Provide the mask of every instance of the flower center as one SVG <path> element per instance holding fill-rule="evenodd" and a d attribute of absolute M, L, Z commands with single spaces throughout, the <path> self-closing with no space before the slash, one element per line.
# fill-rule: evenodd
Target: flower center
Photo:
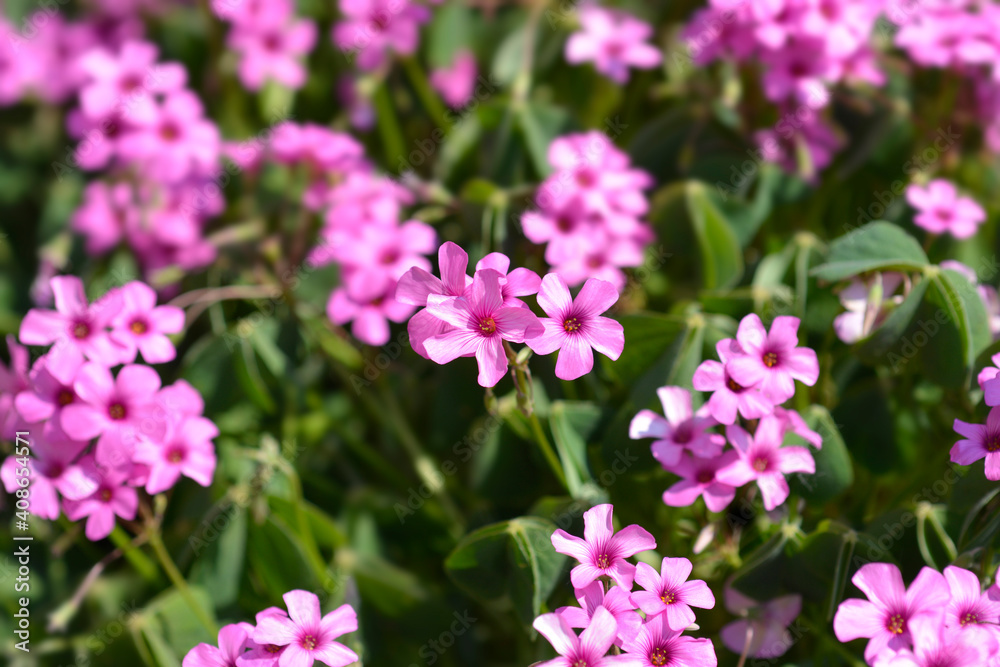
<path fill-rule="evenodd" d="M 81 340 L 86 338 L 90 335 L 91 331 L 90 326 L 86 323 L 80 322 L 75 324 L 72 330 L 72 335 L 77 339 Z"/>
<path fill-rule="evenodd" d="M 588 667 L 588 664 L 586 660 L 581 658 L 582 659 L 577 659 L 572 665 L 572 667 Z"/>
<path fill-rule="evenodd" d="M 1000 451 L 1000 433 L 990 433 L 985 440 L 984 445 L 986 451 L 992 453 Z"/>
<path fill-rule="evenodd" d="M 693 438 L 693 431 L 690 424 L 688 422 L 684 422 L 675 429 L 673 433 L 673 439 L 675 443 L 683 445 L 690 443 Z"/>
<path fill-rule="evenodd" d="M 979 619 L 978 614 L 972 612 L 968 612 L 960 618 L 960 624 L 963 626 L 970 624 L 976 624 L 980 623 Z"/>
<path fill-rule="evenodd" d="M 146 333 L 148 330 L 148 325 L 144 321 L 136 319 L 132 322 L 129 327 L 132 332 L 140 335 Z"/>
<path fill-rule="evenodd" d="M 901 634 L 904 632 L 905 624 L 905 620 L 901 614 L 894 614 L 889 617 L 886 628 L 891 634 Z"/>
<path fill-rule="evenodd" d="M 58 394 L 56 398 L 57 403 L 61 406 L 65 406 L 70 404 L 74 402 L 74 396 L 73 392 L 68 389 L 62 389 Z"/>
<path fill-rule="evenodd" d="M 774 352 L 768 352 L 763 355 L 763 361 L 766 366 L 770 368 L 775 366 L 778 362 L 778 355 Z"/>
<path fill-rule="evenodd" d="M 301 641 L 301 646 L 307 650 L 315 650 L 318 643 L 317 638 L 313 635 L 305 635 Z"/>
<path fill-rule="evenodd" d="M 99 495 L 100 499 L 104 502 L 108 502 L 112 499 L 113 495 L 112 491 L 106 488 L 101 491 Z"/>
<path fill-rule="evenodd" d="M 661 667 L 667 665 L 670 657 L 668 652 L 663 647 L 656 647 L 650 652 L 649 659 L 651 664 L 657 667 Z"/>
<path fill-rule="evenodd" d="M 564 216 L 560 216 L 556 221 L 556 226 L 559 231 L 564 232 L 570 232 L 573 228 L 573 221 L 569 218 Z"/>
<path fill-rule="evenodd" d="M 597 566 L 601 569 L 607 569 L 611 563 L 611 559 L 609 555 L 605 554 L 601 554 L 596 558 L 596 562 Z"/>
<path fill-rule="evenodd" d="M 272 654 L 277 654 L 281 652 L 283 646 L 271 645 L 270 644 L 265 647 L 265 651 Z"/>
<path fill-rule="evenodd" d="M 180 129 L 173 123 L 163 123 L 160 129 L 159 135 L 164 141 L 173 142 L 177 140 L 181 135 Z"/>
<path fill-rule="evenodd" d="M 578 331 L 582 325 L 578 318 L 572 317 L 564 321 L 564 330 L 569 333 L 572 333 Z"/>
<path fill-rule="evenodd" d="M 709 470 L 701 470 L 697 475 L 696 480 L 701 484 L 707 484 L 713 481 L 714 477 L 714 473 Z"/>
<path fill-rule="evenodd" d="M 490 317 L 487 317 L 480 320 L 479 325 L 482 333 L 486 335 L 493 335 L 496 331 L 496 324 L 494 318 Z"/>
<path fill-rule="evenodd" d="M 172 449 L 167 455 L 167 460 L 172 463 L 178 463 L 184 460 L 184 452 L 180 449 Z"/>
<path fill-rule="evenodd" d="M 731 378 L 726 381 L 726 385 L 733 393 L 741 393 L 745 388 L 741 385 L 736 382 Z"/>
<path fill-rule="evenodd" d="M 661 601 L 668 605 L 675 603 L 676 599 L 676 595 L 674 591 L 663 591 L 660 597 Z"/>
<path fill-rule="evenodd" d="M 592 256 L 587 260 L 587 264 L 589 267 L 594 269 L 602 267 L 602 260 L 600 256 Z"/>
<path fill-rule="evenodd" d="M 763 472 L 767 470 L 769 466 L 769 460 L 763 457 L 757 457 L 753 462 L 753 468 L 758 472 Z"/>
<path fill-rule="evenodd" d="M 589 169 L 584 169 L 582 170 L 578 170 L 575 177 L 576 182 L 583 188 L 588 188 L 594 185 L 596 181 L 595 175 Z"/>
<path fill-rule="evenodd" d="M 109 417 L 114 420 L 120 420 L 124 419 L 126 414 L 126 410 L 124 405 L 120 403 L 115 403 L 109 406 L 108 411 Z"/>

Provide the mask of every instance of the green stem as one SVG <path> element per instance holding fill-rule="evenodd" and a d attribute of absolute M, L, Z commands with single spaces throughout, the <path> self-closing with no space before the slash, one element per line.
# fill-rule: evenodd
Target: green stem
<path fill-rule="evenodd" d="M 376 110 L 378 128 L 382 139 L 387 168 L 391 169 L 394 162 L 403 158 L 405 154 L 405 145 L 404 136 L 390 98 L 387 86 L 384 82 L 376 88 L 373 99 Z"/>
<path fill-rule="evenodd" d="M 322 582 L 328 577 L 326 561 L 322 557 L 314 537 L 306 514 L 304 510 L 304 497 L 300 478 L 293 465 L 283 459 L 279 459 L 279 464 L 288 479 L 292 489 L 293 505 L 301 540 L 305 549 L 306 555 L 318 578 Z"/>
<path fill-rule="evenodd" d="M 122 551 L 124 556 L 139 573 L 148 581 L 155 581 L 158 575 L 157 567 L 137 545 L 133 544 L 133 540 L 120 526 L 116 526 L 109 537 L 115 545 Z"/>
<path fill-rule="evenodd" d="M 568 488 L 566 477 L 559 459 L 547 438 L 536 414 L 532 413 L 528 418 L 529 423 L 533 434 L 542 452 L 557 478 L 564 488 Z"/>
<path fill-rule="evenodd" d="M 198 601 L 187 582 L 172 560 L 162 541 L 158 525 L 150 526 L 149 535 L 149 542 L 160 563 L 167 575 L 191 608 L 205 629 L 215 638 L 218 634 L 218 628 L 216 624 Z"/>
<path fill-rule="evenodd" d="M 431 116 L 435 125 L 447 132 L 451 124 L 448 119 L 446 110 L 439 97 L 431 87 L 424 71 L 419 62 L 414 57 L 410 56 L 399 59 L 403 66 L 423 105 Z"/>

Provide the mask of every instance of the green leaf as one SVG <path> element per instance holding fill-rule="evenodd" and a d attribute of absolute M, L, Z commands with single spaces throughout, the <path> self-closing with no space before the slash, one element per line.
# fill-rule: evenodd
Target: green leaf
<path fill-rule="evenodd" d="M 566 126 L 568 117 L 565 111 L 553 106 L 549 106 L 536 103 L 529 103 L 522 107 L 517 114 L 517 121 L 533 164 L 535 172 L 543 178 L 551 174 L 552 168 L 548 161 L 548 147 Z"/>
<path fill-rule="evenodd" d="M 687 183 L 685 190 L 686 203 L 691 222 L 701 251 L 703 284 L 706 289 L 723 289 L 731 287 L 738 283 L 743 277 L 744 265 L 741 245 L 732 227 L 721 212 L 712 202 L 704 184 L 692 181 Z"/>
<path fill-rule="evenodd" d="M 825 407 L 813 405 L 802 415 L 808 426 L 819 433 L 823 439 L 822 449 L 812 451 L 816 466 L 816 472 L 812 475 L 803 474 L 793 476 L 790 480 L 802 496 L 813 503 L 824 503 L 850 488 L 854 480 L 852 461 L 838 428 L 832 417 Z"/>
<path fill-rule="evenodd" d="M 928 258 L 917 241 L 898 226 L 884 221 L 875 221 L 854 230 L 831 243 L 825 263 L 813 269 L 811 275 L 826 281 L 838 281 L 867 271 L 882 270 L 922 271 L 928 264 Z"/>
<path fill-rule="evenodd" d="M 778 531 L 773 536 L 751 553 L 733 575 L 731 585 L 742 593 L 756 600 L 767 600 L 779 595 L 782 578 L 788 566 L 788 559 L 785 553 L 785 546 L 788 541 L 788 535 L 783 531 Z"/>
<path fill-rule="evenodd" d="M 593 504 L 606 501 L 606 496 L 595 483 L 587 461 L 587 446 L 586 439 L 594 430 L 601 416 L 601 410 L 595 404 L 587 402 L 578 402 L 556 401 L 551 404 L 549 416 L 549 420 L 559 457 L 567 478 L 570 494 L 576 499 L 588 499 Z"/>
<path fill-rule="evenodd" d="M 908 341 L 909 347 L 920 353 L 921 366 L 928 379 L 946 387 L 961 387 L 970 381 L 973 367 L 980 352 L 988 347 L 992 339 L 985 307 L 977 291 L 965 277 L 956 271 L 947 269 L 930 272 L 925 302 L 918 319 L 919 329 L 913 325 Z M 904 346 L 900 351 L 906 359 L 916 354 Z"/>
<path fill-rule="evenodd" d="M 190 578 L 191 582 L 212 592 L 211 601 L 216 609 L 235 603 L 238 596 L 245 563 L 247 536 L 247 511 L 235 504 L 227 504 L 210 524 L 210 530 L 199 531 L 196 536 L 205 542 L 193 546 L 199 555 L 192 568 Z"/>
<path fill-rule="evenodd" d="M 470 9 L 462 2 L 452 0 L 435 11 L 429 27 L 429 39 L 425 42 L 428 46 L 428 59 L 432 67 L 439 68 L 451 65 L 458 51 L 467 45 L 470 35 L 472 20 Z"/>
<path fill-rule="evenodd" d="M 456 585 L 472 597 L 485 602 L 511 602 L 523 621 L 528 624 L 543 611 L 544 604 L 559 580 L 566 557 L 553 549 L 550 538 L 556 527 L 552 522 L 536 517 L 522 517 L 479 528 L 462 539 L 445 561 L 446 571 Z"/>

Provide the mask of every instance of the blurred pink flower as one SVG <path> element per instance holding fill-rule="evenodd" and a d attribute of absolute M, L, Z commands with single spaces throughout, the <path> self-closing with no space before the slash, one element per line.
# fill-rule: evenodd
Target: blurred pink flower
<path fill-rule="evenodd" d="M 718 423 L 703 409 L 696 415 L 692 410 L 691 393 L 684 388 L 667 386 L 656 389 L 665 417 L 647 409 L 641 410 L 632 419 L 629 429 L 629 437 L 633 439 L 655 438 L 652 448 L 654 458 L 668 470 L 680 460 L 682 452 L 686 450 L 699 457 L 711 458 L 719 455 L 725 445 L 725 437 L 708 431 Z"/>
<path fill-rule="evenodd" d="M 120 295 L 122 299 L 122 309 L 112 321 L 111 338 L 129 352 L 122 355 L 122 363 L 130 363 L 135 360 L 136 352 L 141 352 L 145 362 L 149 364 L 165 363 L 174 359 L 177 351 L 165 334 L 179 333 L 184 328 L 184 311 L 174 306 L 157 306 L 157 296 L 154 290 L 143 282 L 133 281 L 120 288 Z"/>
<path fill-rule="evenodd" d="M 783 596 L 761 603 L 747 597 L 727 585 L 725 589 L 725 605 L 729 612 L 746 618 L 729 623 L 720 630 L 720 637 L 727 648 L 737 654 L 742 654 L 749 638 L 749 648 L 747 654 L 753 658 L 768 659 L 776 658 L 787 652 L 795 641 L 788 629 L 801 612 L 802 597 L 796 594 Z"/>
<path fill-rule="evenodd" d="M 683 478 L 663 493 L 663 500 L 666 505 L 674 507 L 684 507 L 692 505 L 698 497 L 702 496 L 708 509 L 713 512 L 722 512 L 735 497 L 735 487 L 717 480 L 718 471 L 728 467 L 740 457 L 736 451 L 728 450 L 717 456 L 710 458 L 699 458 L 686 453 L 682 454 L 679 461 L 669 467 L 669 471 Z"/>
<path fill-rule="evenodd" d="M 315 45 L 317 28 L 311 20 L 286 19 L 282 18 L 258 23 L 237 23 L 229 34 L 228 45 L 241 56 L 237 71 L 241 81 L 250 90 L 260 90 L 268 78 L 290 89 L 299 89 L 305 84 L 307 74 L 302 61 Z"/>
<path fill-rule="evenodd" d="M 115 527 L 116 516 L 126 520 L 134 520 L 138 506 L 138 495 L 136 489 L 127 485 L 131 473 L 129 465 L 122 468 L 103 468 L 96 465 L 88 457 L 85 467 L 85 475 L 99 479 L 99 483 L 95 491 L 88 496 L 79 500 L 66 499 L 63 504 L 67 518 L 71 521 L 77 521 L 87 516 L 85 534 L 91 541 L 98 541 L 108 536 Z"/>
<path fill-rule="evenodd" d="M 212 441 L 219 433 L 218 428 L 209 420 L 199 417 L 190 417 L 167 426 L 167 435 L 159 443 L 142 438 L 136 443 L 133 461 L 149 466 L 149 474 L 146 484 L 146 490 L 149 494 L 154 495 L 173 487 L 182 475 L 192 479 L 203 487 L 210 487 L 216 464 L 215 450 Z"/>
<path fill-rule="evenodd" d="M 919 213 L 913 218 L 916 225 L 934 234 L 948 233 L 957 238 L 964 239 L 973 236 L 986 218 L 986 213 L 980 205 L 969 197 L 960 197 L 954 184 L 942 179 L 935 179 L 923 187 L 912 183 L 906 190 L 906 199 Z"/>
<path fill-rule="evenodd" d="M 345 19 L 334 27 L 333 39 L 351 63 L 356 58 L 358 67 L 363 70 L 374 70 L 382 66 L 391 52 L 403 55 L 410 55 L 416 51 L 419 41 L 419 26 L 430 19 L 430 11 L 425 7 L 406 0 L 339 0 L 339 7 Z"/>
<path fill-rule="evenodd" d="M 594 5 L 587 5 L 580 8 L 578 12 L 582 30 L 571 35 L 566 45 L 565 58 L 571 64 L 593 62 L 596 70 L 617 83 L 623 84 L 628 81 L 630 68 L 649 69 L 658 66 L 662 61 L 661 51 L 645 42 L 653 35 L 653 29 L 649 24 L 621 11 L 605 9 Z"/>
<path fill-rule="evenodd" d="M 473 95 L 477 74 L 477 67 L 474 54 L 467 50 L 462 50 L 455 54 L 452 64 L 432 71 L 429 78 L 430 83 L 442 96 L 448 106 L 457 109 L 463 106 L 470 101 Z"/>
<path fill-rule="evenodd" d="M 197 645 L 183 658 L 182 667 L 235 667 L 240 664 L 239 660 L 245 653 L 251 635 L 254 631 L 254 626 L 246 622 L 227 625 L 221 628 L 218 634 L 218 647 L 203 643 Z"/>

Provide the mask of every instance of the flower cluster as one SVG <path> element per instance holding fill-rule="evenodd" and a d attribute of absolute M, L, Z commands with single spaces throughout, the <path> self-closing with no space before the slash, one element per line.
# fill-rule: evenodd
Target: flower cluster
<path fill-rule="evenodd" d="M 620 290 L 627 280 L 621 268 L 641 266 L 645 247 L 653 238 L 651 227 L 640 219 L 649 211 L 649 203 L 643 192 L 653 184 L 652 176 L 641 170 L 632 168 L 629 157 L 602 132 L 593 131 L 558 138 L 549 145 L 548 160 L 554 171 L 539 187 L 534 201 L 539 210 L 526 212 L 521 219 L 524 235 L 534 243 L 546 243 L 545 260 L 572 287 L 589 278 L 597 278 L 610 282 Z"/>
<path fill-rule="evenodd" d="M 766 158 L 794 166 L 795 146 L 800 142 L 808 151 L 812 166 L 818 170 L 829 164 L 838 141 L 818 113 L 829 101 L 831 87 L 843 81 L 861 81 L 880 86 L 884 81 L 868 42 L 882 9 L 882 3 L 865 0 L 779 0 L 761 3 L 711 0 L 708 8 L 699 11 L 685 30 L 684 36 L 694 60 L 702 65 L 724 56 L 739 62 L 755 61 L 763 68 L 762 85 L 765 96 L 780 107 L 781 119 L 772 129 L 758 133 L 758 139 Z"/>
<path fill-rule="evenodd" d="M 314 267 L 337 262 L 342 283 L 331 295 L 327 305 L 327 314 L 332 322 L 339 325 L 353 322 L 352 332 L 356 338 L 370 345 L 382 345 L 390 339 L 389 322 L 404 322 L 414 309 L 393 299 L 397 282 L 413 266 L 429 271 L 431 265 L 424 255 L 432 253 L 437 244 L 436 232 L 429 225 L 415 220 L 402 221 L 403 209 L 414 201 L 412 193 L 394 181 L 377 173 L 365 157 L 363 147 L 350 136 L 317 125 L 286 122 L 276 128 L 269 147 L 270 160 L 304 170 L 309 183 L 303 197 L 303 205 L 310 210 L 323 211 L 324 219 L 319 245 L 310 252 L 308 260 Z"/>
<path fill-rule="evenodd" d="M 306 71 L 301 61 L 312 50 L 316 40 L 316 24 L 311 20 L 295 18 L 292 0 L 213 0 L 212 9 L 219 18 L 231 23 L 232 27 L 227 38 L 228 47 L 239 55 L 238 75 L 243 85 L 252 90 L 260 90 L 269 79 L 290 89 L 300 89 L 306 81 Z"/>
<path fill-rule="evenodd" d="M 145 41 L 128 41 L 115 49 L 102 44 L 86 52 L 80 59 L 83 78 L 79 91 L 79 107 L 68 115 L 69 133 L 79 140 L 70 164 L 88 170 L 109 170 L 106 179 L 88 184 L 81 207 L 72 215 L 72 228 L 86 237 L 88 253 L 103 254 L 126 240 L 147 272 L 174 264 L 185 270 L 206 266 L 215 258 L 215 248 L 202 237 L 207 220 L 221 212 L 225 204 L 217 188 L 208 187 L 219 169 L 222 145 L 218 128 L 206 117 L 199 97 L 186 87 L 187 73 L 179 63 L 159 63 L 157 46 Z"/>
<path fill-rule="evenodd" d="M 347 57 L 349 61 L 355 61 L 361 70 L 373 70 L 381 68 L 393 53 L 405 56 L 413 54 L 418 47 L 420 26 L 430 20 L 430 12 L 427 7 L 407 0 L 339 0 L 339 9 L 344 18 L 334 26 L 332 37 L 335 44 Z"/>
<path fill-rule="evenodd" d="M 706 404 L 694 412 L 690 391 L 680 387 L 664 387 L 658 390 L 665 417 L 644 409 L 630 423 L 630 438 L 654 438 L 652 454 L 664 468 L 683 478 L 663 494 L 664 503 L 673 506 L 689 506 L 701 495 L 710 511 L 721 511 L 734 499 L 736 487 L 756 481 L 768 512 L 784 502 L 790 492 L 784 475 L 792 473 L 815 473 L 815 462 L 806 447 L 783 445 L 786 434 L 791 431 L 819 449 L 823 443 L 820 435 L 809 429 L 798 413 L 780 406 L 794 394 L 796 379 L 810 386 L 818 379 L 819 368 L 814 350 L 797 346 L 799 319 L 787 316 L 776 317 L 768 333 L 757 315 L 748 315 L 741 321 L 736 339 L 724 339 L 716 347 L 721 361 L 708 360 L 701 362 L 692 379 L 695 390 L 713 392 Z M 757 420 L 753 435 L 736 422 L 739 414 L 747 424 Z M 719 424 L 726 426 L 725 437 L 712 431 Z M 734 449 L 724 451 L 727 439 Z"/>
<path fill-rule="evenodd" d="M 981 459 L 985 459 L 985 475 L 989 480 L 1000 481 L 1000 353 L 992 357 L 993 366 L 987 367 L 980 372 L 977 382 L 984 393 L 984 402 L 990 409 L 985 424 L 968 423 L 958 419 L 954 420 L 953 429 L 964 438 L 955 443 L 950 452 L 951 461 L 960 465 L 970 465 Z"/>
<path fill-rule="evenodd" d="M 114 529 L 115 517 L 134 520 L 138 502 L 137 487 L 155 495 L 174 486 L 183 474 L 205 487 L 211 483 L 216 463 L 213 440 L 219 433 L 214 424 L 202 416 L 204 406 L 200 394 L 184 380 L 163 388 L 158 372 L 136 360 L 139 354 L 147 364 L 171 361 L 177 352 L 167 335 L 182 331 L 185 313 L 173 306 L 156 306 L 156 293 L 142 282 L 132 282 L 110 291 L 95 303 L 88 303 L 79 277 L 53 277 L 51 284 L 56 310 L 29 310 L 19 332 L 21 344 L 52 347 L 29 367 L 27 350 L 9 338 L 12 366 L 0 374 L 0 406 L 10 410 L 0 437 L 12 438 L 16 430 L 32 433 L 34 456 L 26 465 L 8 457 L 0 470 L 0 477 L 9 493 L 20 487 L 15 470 L 28 467 L 31 481 L 30 512 L 46 519 L 57 519 L 61 508 L 72 522 L 87 517 L 86 536 L 93 541 L 104 538 Z"/>
<path fill-rule="evenodd" d="M 624 329 L 617 321 L 601 316 L 618 300 L 618 293 L 610 283 L 596 279 L 588 280 L 574 300 L 565 282 L 558 274 L 549 274 L 542 278 L 525 268 L 510 269 L 510 259 L 501 253 L 492 253 L 478 262 L 472 279 L 467 274 L 468 254 L 454 243 L 448 242 L 439 248 L 440 279 L 420 267 L 411 268 L 399 282 L 395 298 L 402 303 L 425 308 L 411 318 L 408 328 L 411 346 L 419 354 L 442 365 L 460 357 L 476 357 L 479 369 L 480 386 L 493 387 L 506 373 L 510 362 L 516 360 L 508 343 L 524 343 L 535 353 L 546 355 L 560 350 L 554 373 L 562 380 L 575 380 L 593 369 L 593 349 L 616 360 L 624 348 Z M 539 319 L 519 297 L 534 295 L 547 317 Z"/>
<path fill-rule="evenodd" d="M 585 5 L 577 11 L 582 30 L 573 34 L 567 41 L 565 51 L 565 60 L 573 65 L 591 61 L 596 70 L 618 84 L 625 84 L 629 80 L 629 68 L 648 69 L 656 67 L 662 62 L 662 54 L 658 49 L 646 42 L 653 33 L 653 27 L 623 11 L 602 8 L 595 5 Z"/>
<path fill-rule="evenodd" d="M 840 604 L 833 623 L 836 636 L 842 643 L 861 638 L 870 639 L 864 652 L 867 663 L 876 667 L 931 667 L 993 664 L 1000 652 L 1000 588 L 996 584 L 983 593 L 978 575 L 957 566 L 945 567 L 944 575 L 926 566 L 907 589 L 901 574 L 895 565 L 884 563 L 870 563 L 861 567 L 851 580 L 869 600 L 849 599 Z"/>
<path fill-rule="evenodd" d="M 256 614 L 256 626 L 245 622 L 224 626 L 218 634 L 218 647 L 202 643 L 194 647 L 183 659 L 182 667 L 311 667 L 317 662 L 328 667 L 345 667 L 358 661 L 359 657 L 354 651 L 335 639 L 358 630 L 357 612 L 347 603 L 326 614 L 322 615 L 319 599 L 315 594 L 301 590 L 293 590 L 282 595 L 288 611 L 274 606 Z"/>
<path fill-rule="evenodd" d="M 717 660 L 711 640 L 683 634 L 696 621 L 692 607 L 710 609 L 716 604 L 714 596 L 704 580 L 688 580 L 692 570 L 692 563 L 686 558 L 662 558 L 659 570 L 643 562 L 634 565 L 625 560 L 636 554 L 657 548 L 654 537 L 639 525 L 630 525 L 615 533 L 612 523 L 613 505 L 603 504 L 584 512 L 585 540 L 558 529 L 550 538 L 556 551 L 574 557 L 578 562 L 571 572 L 571 581 L 580 607 L 563 607 L 537 618 L 532 626 L 552 644 L 561 657 L 541 663 L 539 667 L 555 667 L 628 665 L 638 667 L 715 667 Z M 607 655 L 612 646 L 619 647 L 612 655 Z M 579 637 L 573 629 L 584 628 Z M 632 591 L 635 583 L 640 589 Z"/>

